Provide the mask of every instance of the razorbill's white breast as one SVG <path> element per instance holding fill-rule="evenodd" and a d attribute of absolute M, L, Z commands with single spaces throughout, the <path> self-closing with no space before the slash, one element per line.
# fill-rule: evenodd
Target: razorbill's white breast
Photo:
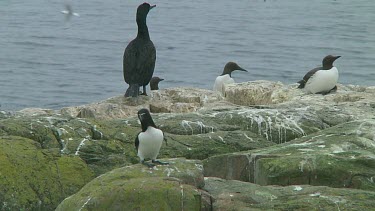
<path fill-rule="evenodd" d="M 164 138 L 164 134 L 161 130 L 157 128 L 151 116 L 149 111 L 146 109 L 142 109 L 138 111 L 138 117 L 141 123 L 142 130 L 136 137 L 135 141 L 135 145 L 137 152 L 137 154 L 140 159 L 141 163 L 149 167 L 153 167 L 155 164 L 146 163 L 144 159 L 151 159 L 152 163 L 161 164 L 163 165 L 168 163 L 163 162 L 156 160 L 163 142 Z"/>

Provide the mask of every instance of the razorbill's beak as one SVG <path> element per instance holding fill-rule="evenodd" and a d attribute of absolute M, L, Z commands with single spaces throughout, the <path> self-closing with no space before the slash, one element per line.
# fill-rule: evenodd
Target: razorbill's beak
<path fill-rule="evenodd" d="M 144 113 L 140 113 L 142 114 L 138 114 L 138 117 L 141 122 L 142 122 L 144 118 L 142 117 L 146 114 Z"/>

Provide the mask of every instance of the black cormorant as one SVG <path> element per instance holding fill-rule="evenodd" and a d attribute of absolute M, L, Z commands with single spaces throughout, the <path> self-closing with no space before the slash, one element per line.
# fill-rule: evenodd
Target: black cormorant
<path fill-rule="evenodd" d="M 154 70 L 156 58 L 156 50 L 154 45 L 150 38 L 146 21 L 147 15 L 150 10 L 156 6 L 156 5 L 151 6 L 151 5 L 147 3 L 143 3 L 138 7 L 137 11 L 136 20 L 138 27 L 138 33 L 136 38 L 129 43 L 125 50 L 123 58 L 123 73 L 125 82 L 130 85 L 125 94 L 125 97 L 137 97 L 139 94 L 139 87 L 143 85 L 143 93 L 141 94 L 147 95 L 146 90 L 146 86 L 150 81 L 152 77 Z"/>

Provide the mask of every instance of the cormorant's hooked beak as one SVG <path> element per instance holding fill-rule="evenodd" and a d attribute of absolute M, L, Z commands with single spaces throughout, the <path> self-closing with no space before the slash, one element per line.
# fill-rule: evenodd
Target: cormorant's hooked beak
<path fill-rule="evenodd" d="M 155 5 L 151 5 L 150 8 L 150 10 L 154 8 L 155 7 L 157 6 Z"/>

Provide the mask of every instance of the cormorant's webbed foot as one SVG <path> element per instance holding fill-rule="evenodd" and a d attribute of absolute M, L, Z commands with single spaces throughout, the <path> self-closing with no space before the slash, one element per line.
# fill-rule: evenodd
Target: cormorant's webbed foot
<path fill-rule="evenodd" d="M 142 164 L 148 166 L 146 167 L 152 168 L 156 165 L 154 164 L 145 162 L 143 159 L 141 162 Z"/>
<path fill-rule="evenodd" d="M 152 163 L 155 163 L 161 165 L 169 165 L 169 163 L 168 162 L 164 162 L 157 160 L 152 160 Z"/>
<path fill-rule="evenodd" d="M 143 86 L 143 91 L 142 95 L 147 96 L 148 96 L 146 92 L 146 86 Z"/>

